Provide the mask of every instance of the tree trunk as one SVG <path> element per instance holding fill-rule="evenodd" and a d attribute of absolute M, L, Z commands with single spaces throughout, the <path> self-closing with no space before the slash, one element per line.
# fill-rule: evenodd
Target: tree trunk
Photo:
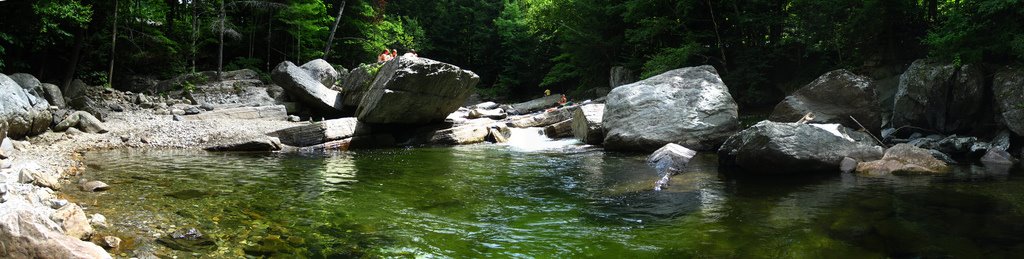
<path fill-rule="evenodd" d="M 323 56 L 324 59 L 327 59 L 328 55 L 329 54 L 336 31 L 342 17 L 343 12 L 346 5 L 346 1 L 342 1 L 337 15 L 336 20 L 332 27 L 330 31 L 329 37 L 326 44 Z"/>
<path fill-rule="evenodd" d="M 168 7 L 168 13 L 165 20 L 165 34 L 169 35 L 173 34 L 174 26 L 174 21 L 177 16 L 178 11 L 178 7 L 179 1 L 177 0 L 165 0 L 165 2 Z M 116 7 L 116 2 L 115 5 Z"/>
<path fill-rule="evenodd" d="M 712 22 L 714 26 L 715 33 L 717 41 L 717 45 L 720 51 L 721 56 L 722 60 L 722 65 L 725 72 L 728 72 L 728 64 L 719 30 L 719 26 L 716 19 L 711 1 L 707 0 L 707 2 Z"/>
<path fill-rule="evenodd" d="M 198 48 L 197 43 L 198 39 L 199 27 L 199 20 L 200 16 L 198 10 L 199 0 L 192 1 L 192 12 L 193 10 L 192 19 L 192 35 L 191 52 L 192 56 L 191 65 L 191 73 L 196 73 L 196 63 Z"/>
<path fill-rule="evenodd" d="M 113 75 L 116 56 L 116 47 L 117 37 L 118 27 L 117 29 L 118 23 L 118 1 L 114 0 L 114 13 L 112 33 L 112 41 L 110 61 L 108 73 L 108 84 L 112 86 L 114 79 Z"/>
<path fill-rule="evenodd" d="M 937 13 L 938 5 L 937 0 L 929 0 L 927 1 L 928 9 L 928 16 L 929 22 L 935 23 L 937 20 Z"/>
<path fill-rule="evenodd" d="M 220 0 L 220 22 L 219 39 L 218 62 L 217 78 L 219 82 L 222 78 L 223 60 L 224 39 L 225 21 L 226 17 L 224 7 L 224 2 L 227 0 Z"/>
<path fill-rule="evenodd" d="M 70 60 L 67 65 L 66 73 L 63 82 L 63 91 L 66 92 L 69 86 L 74 78 L 77 68 L 77 64 L 80 58 L 81 53 L 81 49 L 84 47 L 85 39 L 86 28 L 77 28 L 75 34 L 75 41 L 72 53 Z"/>
<path fill-rule="evenodd" d="M 266 71 L 271 71 L 271 44 L 272 32 L 273 16 L 272 11 L 268 16 L 268 21 L 267 40 L 266 61 L 266 67 L 267 67 Z"/>

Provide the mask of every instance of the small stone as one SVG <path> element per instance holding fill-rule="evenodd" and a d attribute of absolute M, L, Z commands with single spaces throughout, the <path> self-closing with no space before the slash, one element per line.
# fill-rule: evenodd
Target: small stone
<path fill-rule="evenodd" d="M 179 115 L 173 115 L 172 118 L 173 121 L 181 121 L 184 119 Z"/>
<path fill-rule="evenodd" d="M 288 116 L 288 121 L 293 122 L 301 122 L 301 118 L 297 116 L 293 115 L 289 115 L 291 116 Z"/>
<path fill-rule="evenodd" d="M 143 144 L 147 144 L 151 142 L 149 138 L 147 137 L 142 137 L 141 139 L 140 137 L 140 142 L 145 143 Z"/>
<path fill-rule="evenodd" d="M 122 112 L 125 110 L 123 106 L 119 104 L 112 104 L 108 106 L 112 111 L 117 112 Z"/>
<path fill-rule="evenodd" d="M 4 159 L 5 160 L 0 160 L 0 169 L 9 169 L 12 167 L 12 163 L 10 160 Z"/>
<path fill-rule="evenodd" d="M 37 186 L 49 188 L 55 190 L 60 190 L 60 186 L 59 181 L 55 176 L 49 174 L 43 173 L 33 169 L 25 168 L 20 171 L 19 182 L 24 183 L 32 183 Z"/>
<path fill-rule="evenodd" d="M 122 142 L 127 142 L 131 139 L 127 136 L 121 136 L 120 138 Z"/>
<path fill-rule="evenodd" d="M 115 248 L 119 247 L 122 241 L 120 238 L 113 236 L 107 236 L 103 237 L 102 241 L 99 245 L 105 248 Z"/>
<path fill-rule="evenodd" d="M 81 184 L 80 186 L 83 191 L 91 192 L 104 191 L 109 189 L 110 187 L 109 185 L 103 182 L 99 181 L 91 181 Z"/>
<path fill-rule="evenodd" d="M 90 224 L 94 225 L 94 226 L 106 228 L 108 225 L 105 216 L 97 213 L 98 214 L 93 214 L 91 218 L 90 219 Z"/>
<path fill-rule="evenodd" d="M 54 209 L 58 209 L 65 206 L 70 203 L 66 200 L 62 199 L 51 199 L 50 202 L 50 207 Z"/>
<path fill-rule="evenodd" d="M 212 104 L 206 103 L 202 103 L 204 104 L 200 105 L 200 108 L 207 111 L 211 111 L 215 110 L 215 108 Z"/>
<path fill-rule="evenodd" d="M 187 115 L 192 115 L 199 114 L 203 111 L 200 108 L 196 107 L 190 107 L 186 109 L 185 108 L 184 114 Z"/>
<path fill-rule="evenodd" d="M 171 114 L 174 115 L 184 115 L 186 114 L 185 110 L 174 108 L 176 109 L 171 109 Z"/>
<path fill-rule="evenodd" d="M 852 158 L 848 157 L 844 157 L 844 158 L 841 162 L 840 166 L 840 170 L 845 173 L 849 173 L 855 171 L 858 163 L 858 161 Z"/>

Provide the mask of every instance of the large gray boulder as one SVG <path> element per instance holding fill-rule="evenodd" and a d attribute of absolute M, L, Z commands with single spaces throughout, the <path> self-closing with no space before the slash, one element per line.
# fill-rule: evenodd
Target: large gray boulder
<path fill-rule="evenodd" d="M 1012 131 L 1020 136 L 1024 136 L 1024 67 L 1008 67 L 1000 68 L 993 77 L 993 91 L 994 97 L 1002 122 Z"/>
<path fill-rule="evenodd" d="M 44 93 L 43 93 L 45 98 L 50 104 L 59 108 L 66 108 L 67 106 L 61 91 L 59 87 L 53 84 L 44 83 L 42 86 Z"/>
<path fill-rule="evenodd" d="M 572 131 L 574 136 L 581 141 L 587 144 L 594 145 L 599 145 L 603 143 L 605 135 L 604 128 L 602 125 L 604 108 L 605 108 L 605 104 L 588 104 L 580 106 L 573 114 L 572 121 Z"/>
<path fill-rule="evenodd" d="M 30 74 L 24 73 L 15 73 L 8 76 L 18 84 L 30 94 L 36 97 L 45 99 L 44 94 L 44 90 L 41 82 L 37 78 Z"/>
<path fill-rule="evenodd" d="M 380 70 L 375 80 L 361 101 L 356 113 L 359 120 L 366 123 L 389 124 L 422 124 L 442 121 L 450 114 L 458 109 L 474 91 L 474 87 L 481 80 L 476 74 L 453 65 L 423 58 L 400 57 L 386 63 Z"/>
<path fill-rule="evenodd" d="M 330 64 L 326 61 L 322 59 L 315 59 L 304 64 L 300 67 L 304 70 L 314 79 L 318 81 L 327 88 L 332 88 L 340 78 L 341 74 Z"/>
<path fill-rule="evenodd" d="M 6 121 L 8 125 L 8 133 L 9 137 L 16 138 L 32 135 L 40 134 L 46 131 L 52 121 L 52 114 L 48 110 L 49 104 L 46 100 L 30 94 L 13 80 L 6 75 L 0 74 L 0 121 Z"/>
<path fill-rule="evenodd" d="M 373 74 L 372 71 L 378 71 L 379 68 L 374 68 L 371 66 L 379 66 L 375 64 L 365 64 L 353 69 L 343 81 L 341 87 L 341 91 L 343 95 L 343 104 L 346 110 L 355 111 L 358 107 L 364 95 L 370 88 L 375 78 L 376 74 Z"/>
<path fill-rule="evenodd" d="M 984 97 L 985 87 L 984 88 L 985 77 L 981 69 L 973 65 L 956 66 L 948 64 L 941 64 L 926 60 L 917 60 L 901 75 L 899 85 L 894 99 L 893 116 L 890 122 L 895 129 L 904 126 L 912 126 L 933 129 L 943 133 L 965 132 L 980 126 L 983 122 L 980 115 L 987 104 Z"/>
<path fill-rule="evenodd" d="M 0 255 L 6 258 L 111 258 L 109 254 L 100 247 L 91 243 L 79 240 L 62 233 L 62 226 L 45 215 L 45 211 L 32 208 L 26 201 L 16 200 L 0 204 L 0 245 Z"/>
<path fill-rule="evenodd" d="M 882 157 L 883 148 L 858 142 L 843 133 L 850 130 L 834 124 L 835 133 L 823 125 L 819 126 L 808 124 L 763 121 L 738 133 L 727 140 L 718 151 L 720 164 L 727 169 L 737 169 L 741 172 L 752 174 L 832 173 L 840 171 L 841 162 L 847 157 L 860 161 L 872 161 Z"/>
<path fill-rule="evenodd" d="M 603 125 L 606 130 L 605 148 L 612 150 L 625 150 L 652 151 L 670 143 L 676 143 L 689 148 L 700 151 L 714 150 L 727 138 L 736 131 L 738 124 L 737 106 L 715 69 L 711 66 L 700 66 L 673 70 L 635 83 L 616 88 L 608 95 L 603 118 Z"/>
<path fill-rule="evenodd" d="M 271 133 L 269 135 L 278 137 L 281 143 L 292 146 L 301 147 L 305 147 L 348 138 L 361 135 L 365 135 L 369 133 L 370 129 L 361 123 L 355 118 L 350 117 L 323 121 L 307 125 L 298 126 L 279 130 Z"/>
<path fill-rule="evenodd" d="M 882 122 L 872 81 L 870 78 L 856 75 L 844 69 L 840 69 L 826 73 L 789 96 L 776 106 L 769 119 L 773 121 L 784 122 L 796 122 L 802 118 L 808 113 L 813 113 L 815 123 L 837 123 L 847 127 L 859 129 L 858 121 L 871 132 L 879 132 Z M 856 120 L 849 118 L 853 116 Z"/>
<path fill-rule="evenodd" d="M 325 86 L 303 69 L 288 61 L 284 61 L 278 65 L 272 73 L 271 77 L 275 83 L 283 88 L 291 97 L 296 98 L 301 101 L 303 105 L 311 108 L 321 115 L 335 115 L 342 111 L 342 95 L 337 91 L 331 90 Z"/>

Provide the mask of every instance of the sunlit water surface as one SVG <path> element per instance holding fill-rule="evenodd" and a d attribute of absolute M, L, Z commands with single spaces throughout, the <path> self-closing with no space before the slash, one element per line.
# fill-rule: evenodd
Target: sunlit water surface
<path fill-rule="evenodd" d="M 83 204 L 89 213 L 105 214 L 112 226 L 97 233 L 125 238 L 125 245 L 112 254 L 123 256 L 330 258 L 361 257 L 540 257 L 664 258 L 707 257 L 766 258 L 975 257 L 1018 257 L 1024 253 L 1024 179 L 1018 171 L 991 170 L 978 166 L 961 166 L 953 175 L 938 177 L 869 178 L 835 173 L 824 176 L 777 176 L 769 178 L 731 178 L 718 173 L 715 155 L 701 154 L 662 191 L 652 191 L 659 174 L 645 164 L 644 155 L 607 152 L 568 141 L 537 148 L 526 147 L 532 143 L 505 145 L 483 144 L 457 147 L 372 150 L 319 155 L 281 154 L 222 154 L 193 151 L 115 151 L 86 153 L 84 178 L 103 180 L 114 187 L 101 193 L 70 192 L 72 199 Z M 217 244 L 192 251 L 174 251 L 154 241 L 173 230 L 195 228 Z"/>

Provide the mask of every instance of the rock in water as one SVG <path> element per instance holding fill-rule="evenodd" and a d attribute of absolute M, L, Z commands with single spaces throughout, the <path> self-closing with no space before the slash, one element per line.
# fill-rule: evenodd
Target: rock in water
<path fill-rule="evenodd" d="M 450 114 L 458 109 L 474 91 L 474 87 L 480 80 L 476 74 L 453 65 L 423 58 L 400 57 L 385 64 L 381 69 L 377 77 L 361 102 L 356 112 L 360 122 L 386 124 L 422 124 L 442 121 Z"/>
<path fill-rule="evenodd" d="M 328 88 L 332 88 L 340 78 L 340 73 L 326 61 L 322 59 L 315 59 L 304 64 L 300 67 L 304 70 L 314 79 L 320 82 L 324 86 Z"/>
<path fill-rule="evenodd" d="M 40 212 L 33 210 L 29 204 L 23 201 L 8 201 L 0 205 L 0 244 L 4 244 L 0 249 L 0 255 L 7 258 L 111 258 L 102 248 L 94 244 L 78 240 L 60 232 L 61 226 L 49 219 Z"/>
<path fill-rule="evenodd" d="M 6 75 L 0 74 L 0 121 L 6 121 L 8 129 L 7 134 L 13 138 L 18 138 L 32 135 L 41 134 L 47 130 L 52 120 L 52 113 L 48 111 L 49 103 L 44 99 L 39 98 L 31 94 Z"/>
<path fill-rule="evenodd" d="M 313 109 L 320 114 L 326 116 L 335 116 L 342 110 L 342 97 L 340 93 L 328 88 L 311 76 L 303 69 L 288 61 L 284 61 L 278 65 L 272 73 L 271 77 L 275 83 L 283 88 L 289 95 L 302 101 L 304 105 Z"/>
<path fill-rule="evenodd" d="M 237 142 L 214 146 L 206 148 L 207 151 L 220 151 L 243 152 L 264 152 L 281 150 L 281 143 L 279 139 L 274 137 L 263 137 L 265 138 L 243 140 Z"/>
<path fill-rule="evenodd" d="M 605 148 L 612 150 L 654 150 L 668 143 L 676 143 L 697 150 L 714 150 L 738 128 L 737 106 L 713 66 L 700 66 L 673 70 L 635 83 L 615 88 L 608 96 L 604 112 L 603 125 L 606 130 Z"/>
<path fill-rule="evenodd" d="M 529 115 L 516 119 L 511 120 L 507 125 L 518 128 L 539 127 L 545 127 L 565 120 L 572 119 L 574 111 L 578 108 L 575 106 L 570 106 L 539 113 L 534 115 Z"/>
<path fill-rule="evenodd" d="M 489 134 L 490 133 L 488 125 L 467 125 L 463 126 L 436 131 L 430 140 L 430 143 L 444 145 L 457 145 L 477 143 L 484 142 Z"/>
<path fill-rule="evenodd" d="M 204 235 L 196 229 L 192 228 L 190 229 L 183 229 L 175 231 L 165 236 L 158 238 L 157 242 L 175 250 L 193 252 L 206 252 L 214 250 L 217 248 L 216 242 L 212 239 Z"/>
<path fill-rule="evenodd" d="M 720 164 L 725 168 L 738 169 L 742 172 L 754 174 L 830 173 L 839 171 L 842 160 L 847 157 L 862 161 L 870 161 L 882 157 L 882 148 L 853 141 L 817 126 L 805 124 L 763 121 L 734 135 L 726 141 L 718 152 Z"/>
<path fill-rule="evenodd" d="M 51 219 L 61 225 L 67 235 L 75 238 L 82 239 L 88 238 L 94 231 L 85 213 L 78 205 L 72 203 L 62 207 L 51 215 Z"/>
<path fill-rule="evenodd" d="M 903 174 L 933 174 L 946 173 L 949 169 L 946 163 L 935 158 L 931 154 L 928 150 L 918 148 L 908 144 L 898 144 L 886 150 L 883 159 L 867 162 L 862 162 L 858 164 L 856 171 L 860 173 L 872 175 Z"/>
<path fill-rule="evenodd" d="M 993 92 L 998 110 L 1003 123 L 1012 131 L 1018 135 L 1024 136 L 1024 67 L 1004 67 L 996 72 L 993 79 Z"/>
<path fill-rule="evenodd" d="M 871 132 L 879 132 L 882 123 L 873 85 L 870 78 L 856 75 L 846 70 L 841 69 L 826 73 L 786 98 L 776 106 L 769 119 L 773 121 L 784 122 L 797 122 L 808 113 L 813 113 L 816 123 L 838 123 L 850 128 L 858 129 L 861 127 L 850 117 L 852 116 Z"/>
<path fill-rule="evenodd" d="M 670 143 L 655 151 L 648 157 L 647 162 L 652 165 L 661 172 L 669 172 L 676 173 L 680 172 L 697 153 L 696 151 L 684 147 L 673 143 Z"/>
<path fill-rule="evenodd" d="M 342 118 L 340 119 L 326 120 L 321 122 L 284 129 L 271 133 L 272 136 L 278 137 L 283 144 L 299 147 L 304 147 L 347 138 L 369 132 L 369 129 L 358 122 L 356 118 Z"/>
<path fill-rule="evenodd" d="M 89 181 L 80 184 L 80 188 L 84 191 L 89 192 L 95 192 L 108 190 L 110 187 L 109 185 L 101 181 Z"/>
<path fill-rule="evenodd" d="M 572 128 L 573 120 L 572 118 L 547 126 L 544 130 L 545 135 L 550 138 L 559 138 L 568 137 L 572 136 Z"/>
<path fill-rule="evenodd" d="M 893 116 L 891 120 L 892 127 L 913 126 L 937 130 L 944 133 L 960 132 L 970 130 L 984 123 L 979 115 L 985 109 L 984 88 L 985 76 L 978 67 L 971 65 L 957 66 L 940 64 L 924 60 L 916 60 L 901 77 L 894 102 Z"/>
<path fill-rule="evenodd" d="M 994 149 L 990 149 L 980 160 L 983 164 L 988 165 L 1002 165 L 1007 166 L 1012 165 L 1017 161 L 1008 152 L 1001 150 Z"/>
<path fill-rule="evenodd" d="M 599 145 L 603 143 L 605 135 L 603 126 L 602 125 L 603 113 L 605 108 L 605 104 L 587 104 L 579 107 L 573 114 L 572 120 L 573 122 L 572 127 L 573 135 L 582 142 L 592 145 Z"/>

